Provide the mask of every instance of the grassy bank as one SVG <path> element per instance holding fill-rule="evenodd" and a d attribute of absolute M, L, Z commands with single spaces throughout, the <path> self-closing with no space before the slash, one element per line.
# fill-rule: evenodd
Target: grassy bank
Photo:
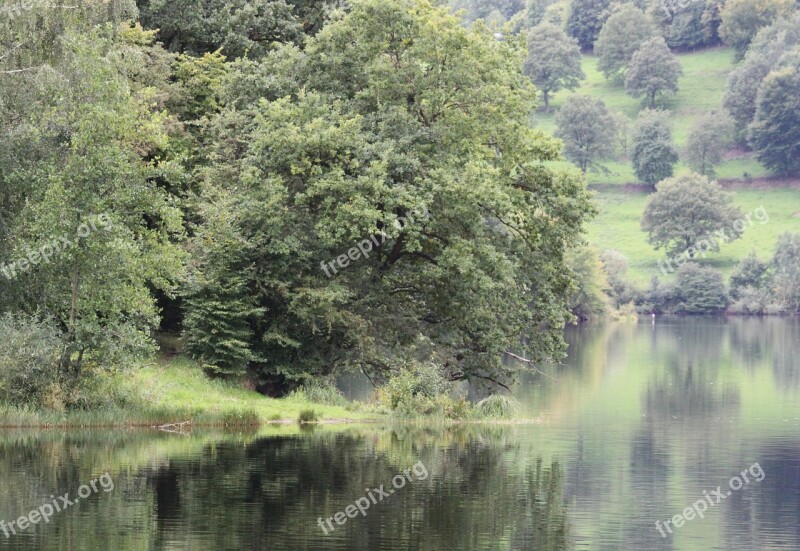
<path fill-rule="evenodd" d="M 164 362 L 153 362 L 140 369 L 110 375 L 109 384 L 129 399 L 124 408 L 109 408 L 67 412 L 9 407 L 0 407 L 0 427 L 150 427 L 188 422 L 193 426 L 241 426 L 271 423 L 296 423 L 302 412 L 313 411 L 317 420 L 322 423 L 364 421 L 379 416 L 365 404 L 352 402 L 341 405 L 332 405 L 311 401 L 299 393 L 286 398 L 274 399 L 229 383 L 208 379 L 192 361 L 182 358 L 177 358 Z"/>

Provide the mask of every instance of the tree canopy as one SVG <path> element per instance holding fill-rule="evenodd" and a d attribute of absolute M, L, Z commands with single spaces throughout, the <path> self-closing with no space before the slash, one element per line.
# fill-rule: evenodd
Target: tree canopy
<path fill-rule="evenodd" d="M 703 176 L 692 174 L 664 180 L 658 184 L 656 192 L 649 198 L 641 220 L 642 230 L 647 233 L 648 242 L 657 249 L 665 248 L 673 256 L 685 252 L 689 258 L 712 251 L 719 251 L 721 243 L 727 243 L 740 238 L 744 230 L 738 222 L 744 219 L 742 212 L 733 205 L 731 196 L 716 183 Z"/>
<path fill-rule="evenodd" d="M 220 145 L 212 156 L 221 161 L 206 173 L 204 221 L 194 245 L 198 260 L 190 279 L 189 305 L 188 334 L 207 333 L 203 304 L 214 311 L 219 342 L 196 340 L 201 357 L 225 359 L 227 369 L 250 364 L 263 384 L 281 385 L 348 365 L 381 375 L 392 366 L 388 356 L 435 355 L 451 379 L 493 377 L 503 373 L 502 354 L 523 335 L 529 339 L 532 359 L 550 358 L 561 351 L 560 330 L 568 316 L 566 294 L 570 284 L 562 255 L 592 210 L 582 182 L 574 176 L 555 173 L 540 164 L 559 155 L 557 142 L 530 128 L 527 121 L 535 100 L 533 87 L 519 78 L 525 51 L 511 41 L 499 41 L 479 23 L 465 30 L 454 16 L 423 1 L 363 0 L 306 42 L 304 52 L 291 45 L 280 47 L 262 62 L 268 67 L 278 64 L 293 78 L 259 94 L 273 100 L 232 98 L 214 123 Z M 244 72 L 261 69 L 242 65 Z"/>
<path fill-rule="evenodd" d="M 569 37 L 559 28 L 551 23 L 543 23 L 529 31 L 527 43 L 528 55 L 525 61 L 524 72 L 542 93 L 546 112 L 549 111 L 549 102 L 550 94 L 563 89 L 573 90 L 585 76 L 581 66 L 581 59 L 580 50 L 575 40 Z"/>

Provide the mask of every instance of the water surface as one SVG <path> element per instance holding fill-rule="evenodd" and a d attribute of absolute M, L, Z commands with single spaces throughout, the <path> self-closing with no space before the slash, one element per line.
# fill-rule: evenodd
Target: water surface
<path fill-rule="evenodd" d="M 545 376 L 527 377 L 513 390 L 538 423 L 506 426 L 466 426 L 448 430 L 431 426 L 375 425 L 319 428 L 304 432 L 295 427 L 264 428 L 258 434 L 197 431 L 190 436 L 136 431 L 7 431 L 0 434 L 0 520 L 12 520 L 66 493 L 73 499 L 81 487 L 108 471 L 114 490 L 102 488 L 43 522 L 6 537 L 0 530 L 0 550 L 207 550 L 565 550 L 800 550 L 800 323 L 791 320 L 699 318 L 583 327 L 569 330 L 570 356 Z M 757 463 L 764 477 L 750 482 L 663 537 L 656 527 L 718 488 L 728 491 L 728 481 Z M 363 515 L 346 518 L 345 507 L 370 494 L 376 498 Z M 347 521 L 325 534 L 319 523 L 341 511 Z M 375 491 L 383 484 L 387 496 L 380 501 Z M 396 475 L 405 478 L 402 487 L 392 487 Z M 358 383 L 351 383 L 349 392 L 358 393 Z"/>

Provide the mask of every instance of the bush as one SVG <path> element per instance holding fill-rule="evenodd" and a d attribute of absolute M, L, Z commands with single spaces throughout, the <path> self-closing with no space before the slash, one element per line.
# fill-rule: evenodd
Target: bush
<path fill-rule="evenodd" d="M 451 385 L 445 378 L 439 366 L 433 362 L 414 362 L 403 368 L 386 383 L 379 391 L 380 401 L 391 411 L 402 416 L 432 415 L 450 419 L 463 419 L 469 415 L 470 407 L 465 400 L 455 400 L 450 397 Z"/>
<path fill-rule="evenodd" d="M 315 423 L 319 422 L 319 416 L 314 410 L 310 409 L 304 409 L 306 410 L 301 410 L 299 414 L 298 421 L 300 424 Z"/>
<path fill-rule="evenodd" d="M 709 314 L 718 313 L 726 309 L 728 300 L 722 274 L 714 269 L 702 267 L 693 263 L 687 263 L 679 268 L 675 285 L 673 289 L 674 294 L 673 299 L 675 303 L 674 312 L 680 314 Z"/>
<path fill-rule="evenodd" d="M 492 395 L 478 402 L 476 406 L 477 413 L 482 417 L 493 419 L 510 419 L 516 416 L 521 409 L 520 403 L 514 398 L 510 396 L 500 395 Z"/>
<path fill-rule="evenodd" d="M 7 404 L 40 406 L 49 405 L 58 406 L 62 403 L 58 367 L 60 357 L 64 346 L 61 334 L 53 320 L 44 320 L 31 316 L 6 314 L 0 318 L 0 400 Z"/>

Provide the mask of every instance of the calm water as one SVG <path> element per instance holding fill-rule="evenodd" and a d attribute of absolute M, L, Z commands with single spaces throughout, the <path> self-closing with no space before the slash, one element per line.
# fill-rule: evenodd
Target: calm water
<path fill-rule="evenodd" d="M 786 320 L 705 319 L 587 327 L 569 331 L 570 357 L 547 372 L 555 379 L 540 376 L 523 381 L 514 389 L 538 424 L 462 428 L 448 431 L 430 427 L 322 427 L 302 434 L 296 427 L 268 428 L 256 434 L 195 433 L 190 436 L 136 432 L 0 432 L 0 519 L 6 523 L 68 492 L 71 501 L 94 479 L 96 491 L 87 486 L 81 501 L 7 539 L 0 529 L 0 549 L 207 550 L 561 550 L 800 550 L 800 323 Z M 662 538 L 654 522 L 670 519 L 720 486 L 727 493 L 730 479 L 757 463 L 744 486 Z M 326 535 L 316 519 L 333 517 L 340 510 L 345 523 Z M 345 508 L 361 498 L 367 516 L 346 517 Z M 405 479 L 401 488 L 391 486 L 396 474 Z M 106 471 L 111 479 L 97 480 Z"/>

